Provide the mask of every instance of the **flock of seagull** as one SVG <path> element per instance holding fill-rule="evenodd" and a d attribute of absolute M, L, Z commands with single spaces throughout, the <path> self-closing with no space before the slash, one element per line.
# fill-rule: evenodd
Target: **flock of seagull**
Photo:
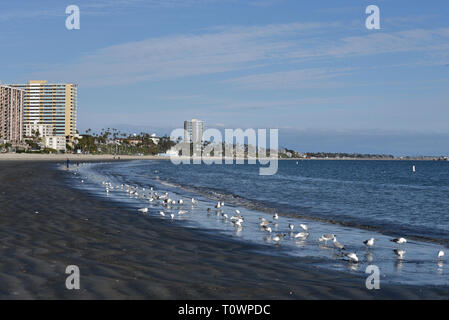
<path fill-rule="evenodd" d="M 162 193 L 155 192 L 151 186 L 147 191 L 145 188 L 134 187 L 127 184 L 123 184 L 114 186 L 112 183 L 103 181 L 102 183 L 108 196 L 112 190 L 121 190 L 126 192 L 130 197 L 139 198 L 147 201 L 151 204 L 156 204 L 164 208 L 156 213 L 163 217 L 168 216 L 173 220 L 176 215 L 181 216 L 188 213 L 187 204 L 185 204 L 183 199 L 176 200 L 171 199 L 168 192 Z M 216 215 L 221 217 L 225 222 L 229 222 L 235 227 L 241 231 L 245 220 L 238 209 L 232 215 L 225 213 L 223 209 L 225 205 L 223 201 L 218 201 L 214 208 L 207 208 L 207 214 L 210 215 L 214 210 Z M 355 252 L 348 252 L 343 244 L 338 241 L 335 234 L 323 234 L 318 239 L 319 244 L 323 242 L 327 247 L 327 242 L 332 241 L 332 245 L 344 259 L 352 263 L 359 263 L 359 258 Z M 277 222 L 279 216 L 276 212 L 273 216 L 273 221 L 270 221 L 263 217 L 259 218 L 259 225 L 261 232 L 265 232 L 269 234 L 272 241 L 276 244 L 280 244 L 287 235 L 286 233 L 279 233 L 272 235 L 274 227 L 277 227 Z M 289 223 L 288 227 L 293 238 L 299 240 L 305 240 L 310 236 L 309 227 L 305 224 L 298 224 L 302 231 L 295 233 L 293 231 L 296 225 Z M 406 238 L 401 237 L 390 240 L 399 246 L 392 250 L 399 260 L 403 260 L 406 252 L 403 247 L 407 242 Z M 369 251 L 374 247 L 375 239 L 371 238 L 362 242 Z M 437 254 L 438 261 L 441 262 L 445 254 L 443 250 L 439 250 Z M 137 210 L 142 213 L 149 213 L 149 207 L 145 207 Z M 198 200 L 191 198 L 191 206 L 194 207 L 198 204 Z"/>

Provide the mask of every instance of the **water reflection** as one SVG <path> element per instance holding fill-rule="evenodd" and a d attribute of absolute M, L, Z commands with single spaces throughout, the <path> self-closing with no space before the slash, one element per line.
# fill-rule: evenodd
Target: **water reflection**
<path fill-rule="evenodd" d="M 437 263 L 437 273 L 441 275 L 443 274 L 443 268 L 444 264 L 442 260 L 439 260 Z"/>
<path fill-rule="evenodd" d="M 398 258 L 395 263 L 395 268 L 397 272 L 400 272 L 402 270 L 403 264 L 403 259 L 400 259 Z"/>

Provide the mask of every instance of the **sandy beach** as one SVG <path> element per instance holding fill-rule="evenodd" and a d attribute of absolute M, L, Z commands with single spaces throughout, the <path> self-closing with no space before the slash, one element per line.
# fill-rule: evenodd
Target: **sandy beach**
<path fill-rule="evenodd" d="M 262 248 L 256 245 L 243 244 L 220 236 L 212 236 L 204 231 L 184 228 L 166 221 L 139 215 L 125 207 L 112 204 L 71 188 L 65 181 L 65 172 L 58 170 L 53 162 L 43 161 L 20 161 L 7 159 L 1 154 L 0 170 L 0 256 L 0 299 L 7 299 L 424 299 L 448 299 L 448 288 L 382 285 L 380 290 L 366 290 L 364 278 L 343 273 L 318 270 L 307 267 L 307 259 L 301 259 L 272 257 L 256 252 Z M 81 275 L 81 290 L 67 290 L 65 286 L 67 265 L 78 265 Z M 56 159 L 51 155 L 51 160 L 66 160 L 66 155 Z M 84 156 L 73 160 L 85 161 Z"/>
<path fill-rule="evenodd" d="M 121 160 L 140 160 L 169 159 L 169 157 L 161 156 L 137 156 L 121 155 L 117 156 L 109 155 L 96 155 L 74 154 L 34 154 L 24 153 L 20 154 L 12 153 L 0 153 L 0 161 L 64 161 L 68 160 L 75 162 L 81 162 L 98 161 Z"/>

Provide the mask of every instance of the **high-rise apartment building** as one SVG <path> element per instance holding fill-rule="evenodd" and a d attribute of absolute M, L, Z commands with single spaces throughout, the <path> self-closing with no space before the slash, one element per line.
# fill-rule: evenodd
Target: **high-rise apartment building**
<path fill-rule="evenodd" d="M 194 119 L 190 120 L 192 121 L 184 121 L 184 142 L 192 143 L 193 145 L 193 156 L 201 155 L 202 146 L 203 138 L 204 122 L 200 120 Z"/>
<path fill-rule="evenodd" d="M 200 120 L 194 119 L 190 120 L 192 121 L 184 121 L 184 131 L 185 129 L 184 137 L 184 141 L 187 142 L 198 143 L 202 143 L 203 134 L 204 126 L 204 122 Z"/>
<path fill-rule="evenodd" d="M 2 140 L 5 140 L 13 144 L 19 144 L 23 139 L 23 115 L 24 95 L 24 91 L 16 88 L 0 84 L 0 135 Z"/>
<path fill-rule="evenodd" d="M 33 80 L 26 84 L 12 84 L 8 86 L 22 89 L 25 93 L 24 99 L 23 120 L 24 128 L 28 128 L 32 125 L 50 125 L 53 129 L 53 135 L 58 136 L 65 136 L 68 144 L 72 143 L 77 133 L 76 129 L 77 111 L 77 84 L 66 84 L 62 83 L 56 84 L 51 84 L 46 81 L 38 80 Z"/>

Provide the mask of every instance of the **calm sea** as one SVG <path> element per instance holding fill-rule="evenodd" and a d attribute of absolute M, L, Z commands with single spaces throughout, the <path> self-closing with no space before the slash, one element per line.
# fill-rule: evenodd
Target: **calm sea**
<path fill-rule="evenodd" d="M 81 188 L 116 201 L 126 202 L 134 208 L 149 206 L 151 215 L 155 215 L 162 208 L 158 203 L 149 204 L 146 199 L 128 196 L 119 186 L 124 183 L 146 189 L 146 193 L 152 187 L 161 192 L 168 191 L 173 199 L 184 199 L 188 213 L 184 216 L 176 216 L 175 222 L 231 236 L 243 241 L 258 242 L 266 246 L 267 253 L 324 258 L 317 265 L 329 268 L 354 272 L 363 272 L 366 265 L 375 263 L 383 270 L 385 279 L 413 284 L 448 284 L 447 267 L 435 257 L 439 250 L 445 250 L 449 244 L 449 162 L 427 161 L 356 161 L 344 160 L 280 161 L 278 173 L 273 176 L 259 176 L 259 165 L 174 165 L 169 161 L 157 160 L 113 163 L 87 164 L 80 167 L 75 184 Z M 332 246 L 318 246 L 317 238 L 324 233 L 334 233 L 349 251 L 356 252 L 362 260 L 357 266 L 347 264 Z M 238 230 L 219 214 L 206 214 L 206 208 L 213 208 L 217 200 L 225 202 L 224 211 L 231 216 L 236 208 L 245 216 L 244 230 Z M 260 230 L 258 223 L 260 216 L 270 220 L 275 211 L 281 216 L 274 231 L 289 235 L 278 245 L 274 245 L 267 234 Z M 298 244 L 288 228 L 289 223 L 295 224 L 295 232 L 299 231 L 299 223 L 307 223 L 310 228 L 310 237 Z M 398 246 L 388 240 L 397 236 L 405 236 L 410 241 L 403 247 L 406 251 L 405 259 L 397 259 L 393 252 Z M 375 248 L 369 253 L 361 243 L 372 236 L 376 238 Z M 104 181 L 114 184 L 117 190 L 105 195 Z M 190 197 L 200 199 L 200 205 L 191 208 Z M 176 213 L 180 206 L 165 210 Z M 417 172 L 411 172 L 414 164 Z M 85 179 L 84 183 L 78 183 L 81 178 Z M 269 247 L 276 247 L 271 253 Z"/>

